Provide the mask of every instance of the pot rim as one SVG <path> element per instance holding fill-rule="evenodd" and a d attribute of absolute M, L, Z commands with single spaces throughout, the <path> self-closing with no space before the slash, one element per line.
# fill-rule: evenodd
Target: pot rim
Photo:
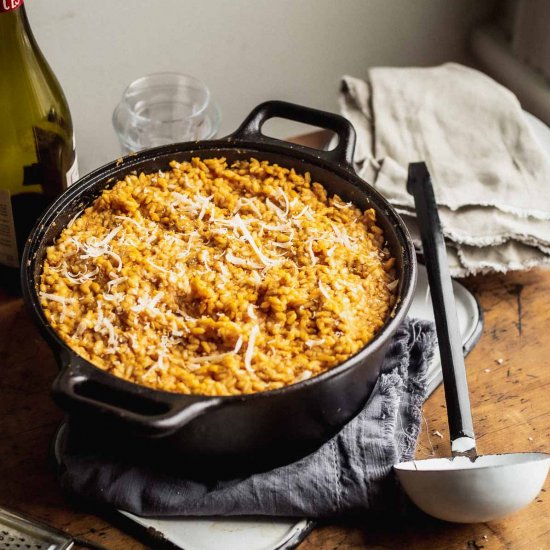
<path fill-rule="evenodd" d="M 54 352 L 62 370 L 76 365 L 79 369 L 93 370 L 94 375 L 120 390 L 132 390 L 165 400 L 178 401 L 189 399 L 200 401 L 216 398 L 224 402 L 247 401 L 295 392 L 338 376 L 380 348 L 403 321 L 413 297 L 417 274 L 417 264 L 414 245 L 404 222 L 387 200 L 373 187 L 359 177 L 349 164 L 325 157 L 322 151 L 270 138 L 264 141 L 237 138 L 233 134 L 221 139 L 208 141 L 185 142 L 161 146 L 130 154 L 106 164 L 87 174 L 56 199 L 38 220 L 27 241 L 22 258 L 21 281 L 24 300 L 40 330 Z M 377 214 L 385 217 L 394 227 L 402 246 L 402 267 L 398 298 L 385 323 L 375 336 L 357 352 L 343 362 L 312 378 L 276 389 L 245 394 L 213 396 L 204 394 L 185 394 L 152 388 L 128 381 L 98 367 L 75 352 L 69 345 L 65 343 L 49 323 L 40 304 L 34 273 L 36 254 L 44 244 L 44 229 L 53 223 L 63 209 L 73 202 L 100 179 L 104 181 L 105 187 L 122 176 L 121 171 L 129 172 L 138 164 L 169 155 L 197 151 L 197 155 L 217 155 L 220 149 L 233 149 L 238 152 L 263 153 L 274 153 L 300 160 L 331 172 L 355 186 L 376 206 Z"/>

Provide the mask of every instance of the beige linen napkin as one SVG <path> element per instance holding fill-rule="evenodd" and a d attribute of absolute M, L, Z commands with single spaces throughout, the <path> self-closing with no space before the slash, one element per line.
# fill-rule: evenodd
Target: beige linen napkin
<path fill-rule="evenodd" d="M 550 162 L 533 136 L 518 102 L 513 94 L 482 73 L 460 65 L 451 63 L 432 68 L 376 68 L 370 70 L 368 82 L 349 76 L 342 79 L 341 111 L 354 125 L 358 134 L 356 160 L 359 174 L 383 193 L 402 214 L 414 215 L 413 199 L 406 191 L 406 170 L 409 162 L 425 160 L 430 168 L 445 235 L 454 247 L 452 270 L 454 275 L 527 268 L 550 262 Z"/>

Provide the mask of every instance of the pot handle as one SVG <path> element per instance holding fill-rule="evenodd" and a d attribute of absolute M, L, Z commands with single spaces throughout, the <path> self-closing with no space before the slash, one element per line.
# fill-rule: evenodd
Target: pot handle
<path fill-rule="evenodd" d="M 344 117 L 336 114 L 299 105 L 287 102 L 274 100 L 265 102 L 254 108 L 235 132 L 229 138 L 244 139 L 262 143 L 271 143 L 279 146 L 283 143 L 288 147 L 294 150 L 302 150 L 310 155 L 313 150 L 319 158 L 338 163 L 353 172 L 353 159 L 355 147 L 356 135 L 353 125 Z M 335 148 L 329 151 L 324 151 L 286 142 L 265 135 L 260 131 L 263 125 L 268 119 L 278 117 L 315 126 L 333 131 L 338 137 L 338 143 Z"/>
<path fill-rule="evenodd" d="M 121 422 L 139 435 L 160 437 L 169 435 L 182 426 L 205 413 L 208 409 L 216 408 L 222 403 L 222 399 L 218 397 L 207 398 L 170 395 L 166 399 L 160 392 L 156 392 L 155 398 L 146 395 L 147 388 L 124 381 L 115 379 L 115 383 L 106 384 L 101 378 L 82 372 L 78 365 L 69 365 L 62 369 L 53 382 L 51 391 L 53 399 L 65 410 L 86 413 L 99 414 L 106 418 Z M 120 383 L 125 387 L 120 389 Z"/>

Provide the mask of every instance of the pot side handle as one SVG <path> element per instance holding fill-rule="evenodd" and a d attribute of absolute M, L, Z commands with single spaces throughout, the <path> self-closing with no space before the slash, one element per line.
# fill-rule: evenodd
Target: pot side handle
<path fill-rule="evenodd" d="M 151 399 L 143 393 L 145 388 L 126 382 L 123 390 L 117 388 L 118 383 L 106 385 L 97 377 L 91 377 L 79 372 L 78 366 L 69 365 L 61 370 L 52 385 L 51 391 L 54 401 L 61 407 L 69 412 L 100 415 L 105 419 L 110 419 L 122 423 L 139 435 L 157 437 L 167 436 L 212 408 L 217 408 L 223 401 L 218 397 L 193 397 L 182 395 L 176 395 L 163 399 L 160 391 L 161 398 Z"/>
<path fill-rule="evenodd" d="M 313 151 L 320 158 L 337 163 L 354 172 L 353 164 L 356 136 L 354 127 L 347 119 L 340 115 L 287 102 L 274 100 L 265 102 L 254 108 L 235 132 L 228 139 L 236 139 L 251 140 L 262 143 L 272 143 L 280 146 L 284 144 L 294 150 L 303 150 L 309 154 Z M 282 118 L 315 126 L 333 131 L 338 137 L 338 143 L 335 148 L 329 151 L 320 150 L 285 142 L 281 140 L 267 136 L 260 131 L 266 121 L 275 117 Z"/>

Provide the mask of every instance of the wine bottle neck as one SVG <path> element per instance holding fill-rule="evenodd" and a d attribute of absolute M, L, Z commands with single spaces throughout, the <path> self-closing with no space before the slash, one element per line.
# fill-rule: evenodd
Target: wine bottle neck
<path fill-rule="evenodd" d="M 15 59 L 19 57 L 23 51 L 36 48 L 36 43 L 30 27 L 25 8 L 22 2 L 16 8 L 5 11 L 2 9 L 16 0 L 0 0 L 0 65 L 2 62 L 2 58 L 5 62 L 9 62 L 9 58 Z"/>
<path fill-rule="evenodd" d="M 8 11 L 4 11 L 0 8 L 0 42 L 12 42 L 14 37 L 27 38 L 32 38 L 32 33 L 23 3 L 22 3 L 16 8 Z M 12 0 L 0 0 L 0 7 L 8 1 L 8 3 Z"/>

